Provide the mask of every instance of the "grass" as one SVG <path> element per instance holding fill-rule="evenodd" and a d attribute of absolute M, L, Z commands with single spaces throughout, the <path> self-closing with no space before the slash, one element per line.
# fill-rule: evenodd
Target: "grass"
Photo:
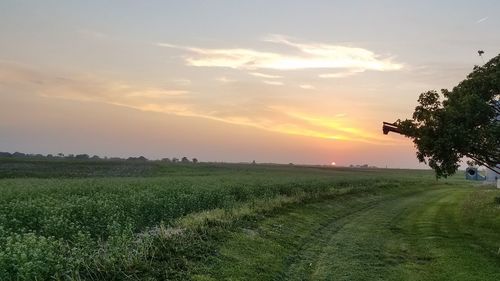
<path fill-rule="evenodd" d="M 500 210 L 493 199 L 500 191 L 488 189 L 475 190 L 468 186 L 435 184 L 431 187 L 413 186 L 402 192 L 391 189 L 375 190 L 362 196 L 357 194 L 345 196 L 340 200 L 327 200 L 301 206 L 291 206 L 249 228 L 243 228 L 233 232 L 220 248 L 220 254 L 212 259 L 208 270 L 204 269 L 202 274 L 197 275 L 198 280 L 498 280 L 500 276 Z"/>
<path fill-rule="evenodd" d="M 488 208 L 498 209 L 494 202 L 495 192 L 470 194 L 474 200 L 465 198 L 472 189 L 464 187 L 462 180 L 454 179 L 436 183 L 430 171 L 335 169 L 320 167 L 230 164 L 165 164 L 157 162 L 138 163 L 91 161 L 0 161 L 0 258 L 0 280 L 256 280 L 331 279 L 338 272 L 368 273 L 359 269 L 367 264 L 358 259 L 360 249 L 353 247 L 344 248 L 342 237 L 357 240 L 366 246 L 362 255 L 369 259 L 373 253 L 385 248 L 398 249 L 394 241 L 404 240 L 410 246 L 411 234 L 398 231 L 389 242 L 384 223 L 386 219 L 399 218 L 389 229 L 408 229 L 403 219 L 419 220 L 402 212 L 415 204 L 424 208 L 435 206 L 432 199 L 441 194 L 457 194 L 455 206 L 450 212 L 467 222 L 467 230 L 483 238 L 481 249 L 491 247 L 498 238 L 498 212 L 484 211 Z M 384 278 L 396 272 L 384 264 Z M 362 230 L 379 231 L 381 236 L 364 235 Z M 380 208 L 389 202 L 399 208 Z M 491 253 L 489 261 L 498 262 L 498 257 Z M 354 249 L 338 257 L 339 250 Z M 414 244 L 415 252 L 421 251 L 419 244 Z M 346 232 L 348 226 L 354 227 L 351 232 Z M 472 219 L 480 215 L 482 220 Z"/>

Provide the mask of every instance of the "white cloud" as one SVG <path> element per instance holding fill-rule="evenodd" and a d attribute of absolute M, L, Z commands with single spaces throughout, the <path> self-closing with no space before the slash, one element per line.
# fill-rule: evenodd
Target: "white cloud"
<path fill-rule="evenodd" d="M 482 18 L 476 21 L 477 24 L 481 23 L 487 20 L 488 20 L 489 17 L 486 17 Z"/>
<path fill-rule="evenodd" d="M 264 78 L 271 79 L 278 79 L 284 77 L 282 76 L 276 75 L 272 75 L 263 73 L 255 72 L 250 72 L 249 74 L 253 76 Z"/>
<path fill-rule="evenodd" d="M 327 73 L 318 75 L 318 77 L 323 78 L 343 78 L 355 75 L 357 73 L 351 72 L 339 72 L 337 73 Z"/>
<path fill-rule="evenodd" d="M 312 85 L 307 84 L 303 84 L 298 86 L 303 89 L 310 90 L 317 89 Z"/>
<path fill-rule="evenodd" d="M 283 36 L 274 35 L 264 40 L 267 41 L 291 47 L 297 50 L 292 54 L 271 52 L 243 48 L 217 49 L 178 46 L 167 43 L 156 43 L 157 46 L 180 49 L 188 52 L 185 56 L 186 63 L 191 66 L 204 67 L 226 67 L 236 69 L 255 70 L 260 69 L 283 70 L 316 69 L 354 69 L 383 71 L 398 70 L 402 68 L 401 64 L 393 62 L 391 58 L 381 58 L 373 52 L 366 49 L 354 47 L 316 43 L 298 43 L 290 40 Z"/>
<path fill-rule="evenodd" d="M 284 85 L 284 83 L 279 81 L 273 81 L 266 80 L 262 81 L 262 82 L 269 85 L 280 86 Z"/>
<path fill-rule="evenodd" d="M 227 83 L 236 82 L 236 80 L 229 78 L 226 77 L 226 76 L 223 76 L 215 78 L 216 81 L 223 83 Z"/>
<path fill-rule="evenodd" d="M 364 69 L 353 69 L 348 71 L 342 72 L 329 73 L 319 74 L 318 77 L 323 78 L 343 78 L 355 75 L 359 73 L 361 73 L 365 71 Z"/>

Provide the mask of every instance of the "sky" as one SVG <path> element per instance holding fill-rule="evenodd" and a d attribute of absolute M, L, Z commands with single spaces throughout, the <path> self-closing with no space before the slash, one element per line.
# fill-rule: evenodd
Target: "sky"
<path fill-rule="evenodd" d="M 257 162 L 348 165 L 367 164 L 381 167 L 424 168 L 417 160 L 411 140 L 399 135 L 382 135 L 381 122 L 410 118 L 419 94 L 428 90 L 450 88 L 465 78 L 474 66 L 483 63 L 476 51 L 485 50 L 484 60 L 498 55 L 500 43 L 500 1 L 259 1 L 188 0 L 180 1 L 39 1 L 0 1 L 0 151 L 52 154 L 65 153 L 126 157 L 143 155 L 151 159 L 167 157 L 195 157 L 202 161 Z"/>

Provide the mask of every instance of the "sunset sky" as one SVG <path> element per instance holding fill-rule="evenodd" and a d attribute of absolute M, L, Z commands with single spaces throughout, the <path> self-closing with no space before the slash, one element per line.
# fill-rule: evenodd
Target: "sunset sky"
<path fill-rule="evenodd" d="M 356 164 L 415 168 L 420 167 L 410 140 L 398 135 L 382 135 L 381 122 L 410 117 L 420 92 L 433 89 L 450 88 L 466 77 L 474 65 L 483 63 L 476 51 L 485 50 L 484 59 L 493 58 L 500 51 L 500 1 L 224 1 L 220 0 L 186 1 L 17 1 L 0 1 L 0 151 L 36 153 L 82 153 L 123 157 L 143 155 L 153 159 L 165 157 L 196 157 L 202 161 L 260 162 L 351 165 Z"/>

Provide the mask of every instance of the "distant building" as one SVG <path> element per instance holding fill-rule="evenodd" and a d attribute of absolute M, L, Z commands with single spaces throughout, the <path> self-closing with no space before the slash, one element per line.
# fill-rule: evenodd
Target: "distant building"
<path fill-rule="evenodd" d="M 495 182 L 499 180 L 500 178 L 500 165 L 499 163 L 496 167 L 496 171 L 493 171 L 489 169 L 487 169 L 486 174 L 486 181 L 493 182 Z"/>

